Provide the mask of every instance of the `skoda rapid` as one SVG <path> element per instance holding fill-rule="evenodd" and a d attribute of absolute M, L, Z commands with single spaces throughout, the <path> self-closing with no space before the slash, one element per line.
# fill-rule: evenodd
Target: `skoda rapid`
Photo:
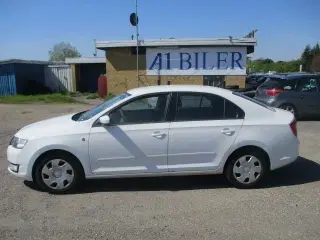
<path fill-rule="evenodd" d="M 297 159 L 299 143 L 294 115 L 287 111 L 271 107 L 240 94 L 224 89 L 206 86 L 197 86 L 169 85 L 138 88 L 119 95 L 87 111 L 53 118 L 28 125 L 19 130 L 13 137 L 7 150 L 7 158 L 9 162 L 8 171 L 14 175 L 29 181 L 34 181 L 42 190 L 54 193 L 61 193 L 74 190 L 84 179 L 101 178 L 144 177 L 178 175 L 213 174 L 223 174 L 236 188 L 251 188 L 256 186 L 267 176 L 268 172 L 291 163 Z"/>

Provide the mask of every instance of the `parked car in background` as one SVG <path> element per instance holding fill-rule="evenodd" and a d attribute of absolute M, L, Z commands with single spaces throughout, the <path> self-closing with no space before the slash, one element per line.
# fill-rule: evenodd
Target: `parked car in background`
<path fill-rule="evenodd" d="M 88 111 L 58 117 L 38 122 L 24 127 L 14 135 L 7 150 L 7 156 L 9 163 L 9 172 L 26 180 L 33 181 L 43 190 L 55 193 L 65 192 L 74 188 L 87 178 L 149 177 L 155 176 L 209 174 L 224 174 L 236 188 L 251 188 L 262 182 L 269 171 L 289 164 L 297 159 L 299 141 L 297 137 L 296 123 L 293 115 L 286 111 L 269 107 L 241 94 L 220 88 L 205 86 L 195 86 L 171 85 L 169 86 L 157 86 L 134 89 L 115 97 Z"/>
<path fill-rule="evenodd" d="M 314 74 L 298 73 L 293 74 L 285 74 L 273 75 L 268 78 L 264 83 L 257 88 L 254 98 L 259 101 L 274 107 L 281 108 L 291 112 L 297 117 L 301 118 L 306 117 L 316 116 L 320 116 L 320 75 Z"/>
<path fill-rule="evenodd" d="M 262 74 L 258 73 L 260 74 L 256 74 L 248 75 L 246 78 L 245 85 L 245 89 L 248 91 L 256 90 L 258 86 L 259 86 L 266 81 L 266 79 L 271 75 L 269 74 Z"/>

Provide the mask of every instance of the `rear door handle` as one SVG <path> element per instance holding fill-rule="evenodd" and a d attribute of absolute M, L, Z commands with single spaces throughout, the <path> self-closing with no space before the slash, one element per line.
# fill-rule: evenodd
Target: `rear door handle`
<path fill-rule="evenodd" d="M 165 137 L 167 135 L 164 133 L 159 132 L 155 132 L 151 135 L 154 137 L 160 139 Z"/>
<path fill-rule="evenodd" d="M 227 128 L 225 128 L 221 130 L 221 134 L 222 133 L 228 136 L 232 136 L 235 132 L 234 130 Z"/>

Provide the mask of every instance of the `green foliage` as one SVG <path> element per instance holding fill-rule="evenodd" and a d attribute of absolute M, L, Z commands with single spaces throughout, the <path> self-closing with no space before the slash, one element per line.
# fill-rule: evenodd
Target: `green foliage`
<path fill-rule="evenodd" d="M 81 55 L 75 47 L 74 47 L 69 43 L 64 42 L 60 42 L 60 43 L 54 45 L 53 47 L 49 52 L 49 60 L 52 61 L 65 61 L 65 58 L 68 58 L 81 57 Z"/>
<path fill-rule="evenodd" d="M 105 98 L 105 100 L 108 100 L 116 96 L 115 94 L 111 93 L 109 93 Z"/>
<path fill-rule="evenodd" d="M 253 72 L 264 72 L 266 73 L 270 71 L 275 71 L 279 73 L 290 72 L 298 72 L 301 62 L 300 60 L 284 61 L 279 61 L 275 62 L 270 59 L 258 59 L 249 62 L 248 67 Z"/>
<path fill-rule="evenodd" d="M 87 95 L 86 98 L 89 99 L 95 99 L 100 98 L 98 94 L 99 93 L 91 93 Z"/>
<path fill-rule="evenodd" d="M 309 45 L 306 46 L 301 56 L 301 60 L 303 65 L 303 69 L 308 72 L 311 71 L 312 62 L 315 56 L 320 56 L 320 47 L 318 42 L 316 45 L 312 47 Z"/>
<path fill-rule="evenodd" d="M 31 95 L 21 95 L 1 96 L 0 99 L 0 103 L 20 104 L 25 103 L 39 102 L 50 103 L 72 103 L 77 102 L 72 98 L 73 97 L 69 94 L 53 93 L 55 94 L 51 94 Z"/>
<path fill-rule="evenodd" d="M 248 63 L 248 69 L 250 69 L 252 73 L 253 72 L 264 72 L 266 73 L 270 71 L 274 71 L 278 73 L 293 72 L 298 72 L 302 63 L 303 67 L 303 71 L 309 72 L 311 71 L 311 67 L 314 56 L 319 56 L 320 54 L 320 47 L 318 42 L 315 46 L 307 45 L 304 49 L 301 55 L 300 59 L 293 60 L 289 61 L 279 61 L 275 62 L 271 59 L 266 58 L 266 59 L 249 60 Z"/>

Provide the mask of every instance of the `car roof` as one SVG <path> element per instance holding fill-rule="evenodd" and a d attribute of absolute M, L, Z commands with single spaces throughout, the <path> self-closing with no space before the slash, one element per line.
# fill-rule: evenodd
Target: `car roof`
<path fill-rule="evenodd" d="M 155 93 L 164 92 L 178 92 L 182 91 L 183 93 L 184 91 L 191 92 L 203 92 L 217 94 L 221 95 L 232 94 L 232 91 L 225 89 L 211 86 L 195 85 L 160 85 L 156 86 L 151 86 L 135 88 L 128 91 L 129 94 L 134 95 L 139 95 Z"/>
<path fill-rule="evenodd" d="M 306 73 L 302 73 L 299 72 L 295 73 L 283 73 L 275 74 L 269 77 L 275 78 L 288 79 L 304 77 L 320 77 L 320 75 L 318 74 Z"/>

